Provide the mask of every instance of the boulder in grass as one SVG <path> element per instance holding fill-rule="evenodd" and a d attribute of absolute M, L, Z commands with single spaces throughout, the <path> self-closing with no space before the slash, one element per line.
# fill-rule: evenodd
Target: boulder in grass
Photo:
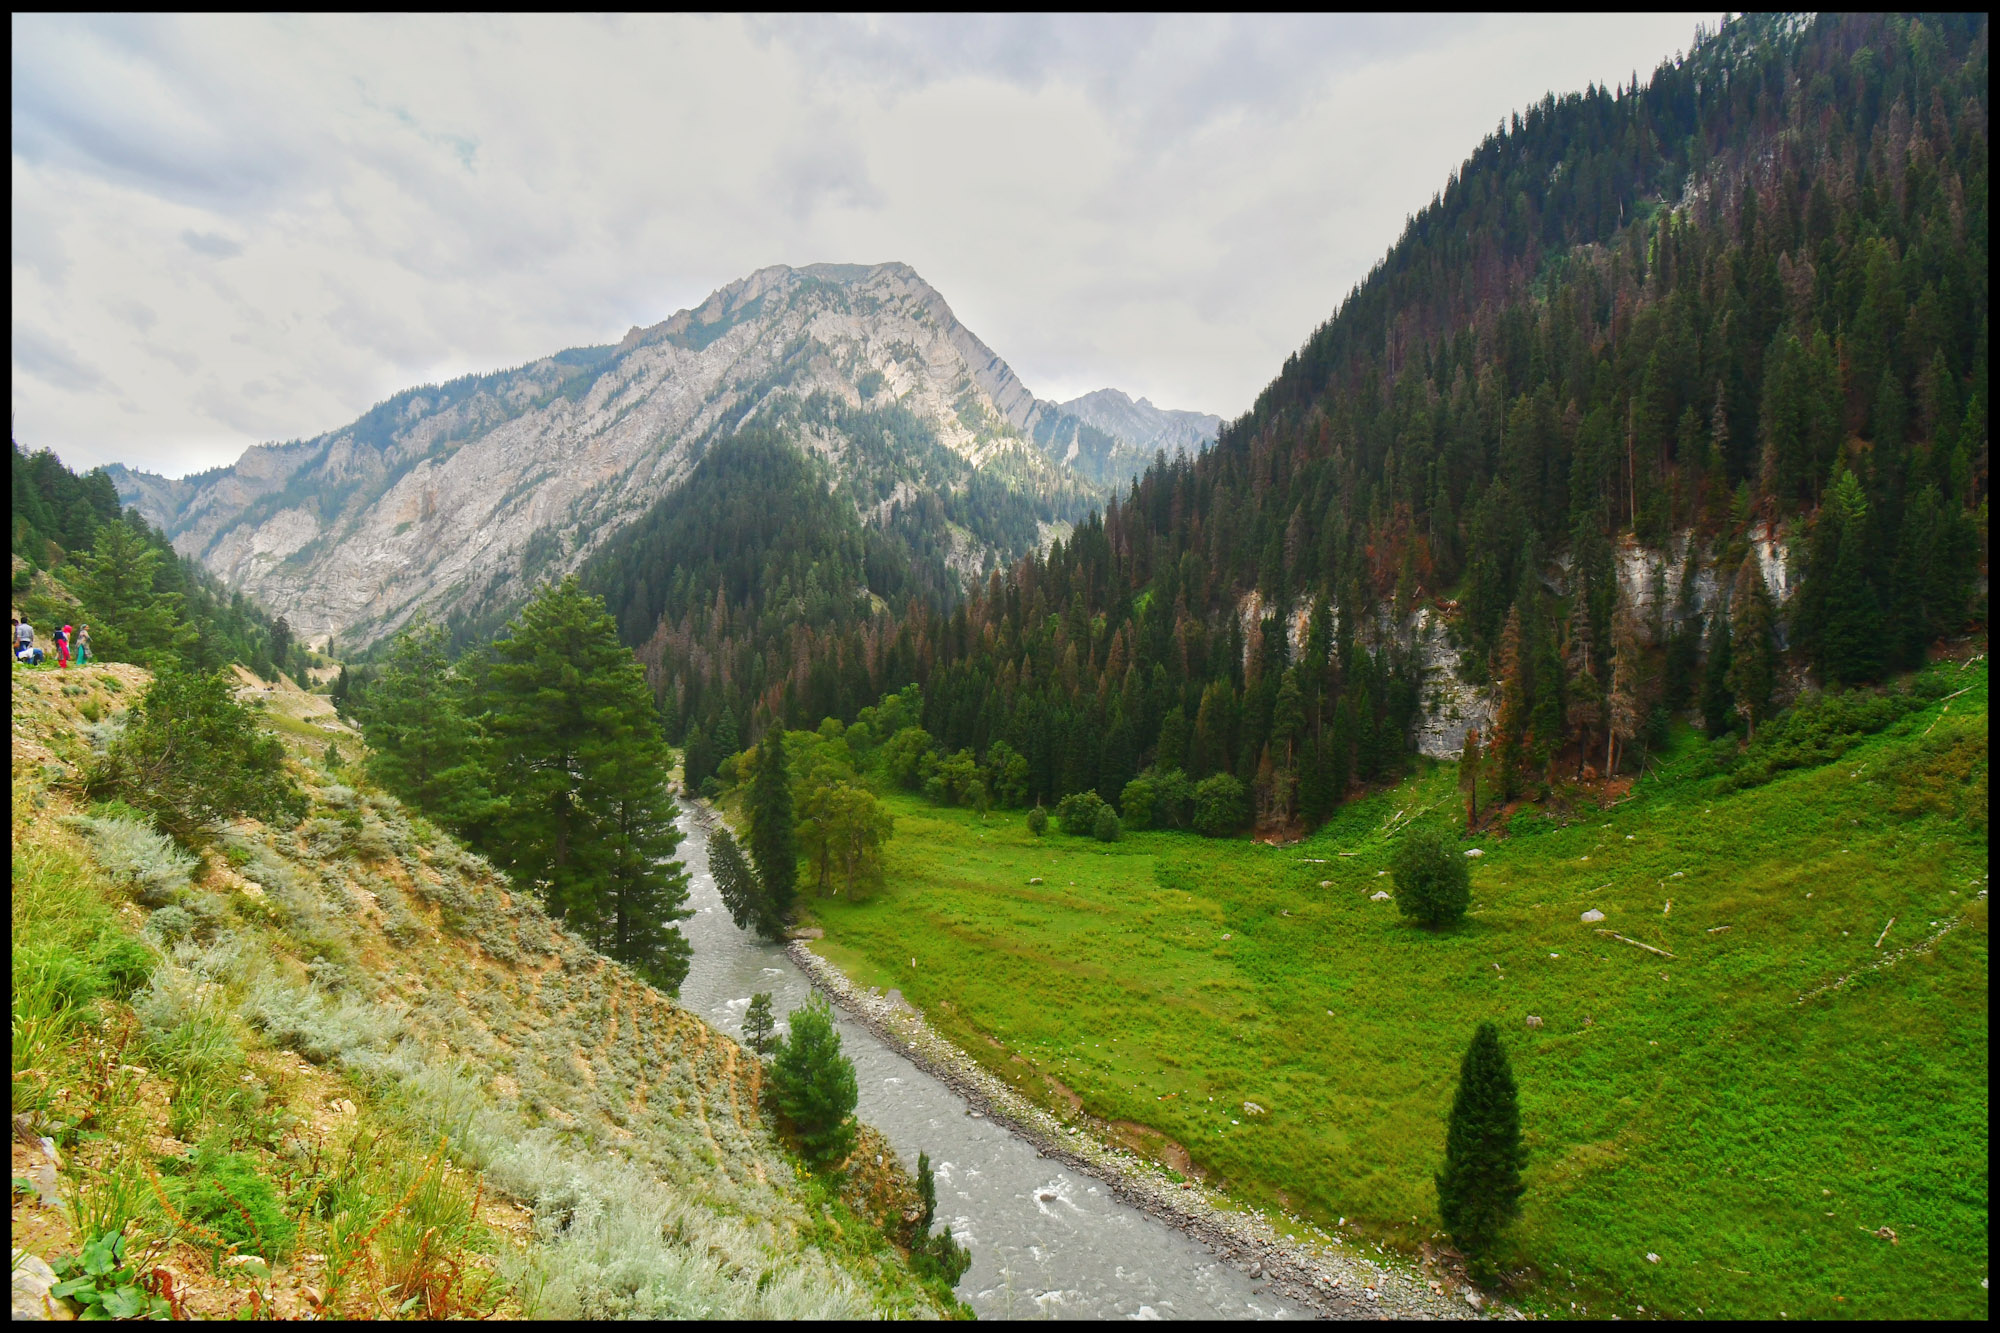
<path fill-rule="evenodd" d="M 1526 1026 L 1531 1029 L 1541 1029 L 1544 1025 L 1543 1019 L 1535 1015 L 1528 1015 L 1526 1018 Z"/>
<path fill-rule="evenodd" d="M 1391 895 L 1385 891 L 1378 891 L 1371 896 L 1371 901 L 1387 901 L 1391 899 Z"/>
<path fill-rule="evenodd" d="M 1581 922 L 1590 923 L 1600 922 L 1605 919 L 1605 914 L 1601 911 L 1593 908 L 1584 912 L 1581 916 Z"/>
<path fill-rule="evenodd" d="M 1464 855 L 1469 858 L 1481 858 L 1484 854 L 1483 849 L 1477 848 L 1465 850 Z"/>

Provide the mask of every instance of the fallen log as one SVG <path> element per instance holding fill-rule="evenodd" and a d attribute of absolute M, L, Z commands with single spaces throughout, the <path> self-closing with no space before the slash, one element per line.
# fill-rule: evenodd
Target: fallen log
<path fill-rule="evenodd" d="M 1634 946 L 1660 956 L 1672 959 L 1675 955 L 1651 945 L 1629 938 L 1610 930 L 1600 928 L 1597 933 Z"/>

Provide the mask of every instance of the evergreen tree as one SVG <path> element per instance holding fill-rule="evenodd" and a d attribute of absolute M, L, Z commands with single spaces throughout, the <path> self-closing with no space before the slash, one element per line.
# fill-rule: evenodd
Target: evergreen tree
<path fill-rule="evenodd" d="M 756 929 L 764 938 L 774 940 L 782 938 L 784 925 L 772 914 L 760 881 L 728 828 L 718 825 L 709 838 L 709 865 L 719 892 L 734 923 L 740 929 Z"/>
<path fill-rule="evenodd" d="M 486 825 L 488 854 L 525 884 L 532 885 L 565 923 L 660 986 L 675 992 L 687 969 L 687 948 L 674 923 L 688 915 L 685 871 L 673 854 L 682 836 L 672 823 L 675 809 L 666 785 L 669 756 L 640 664 L 617 642 L 615 625 L 597 596 L 584 594 L 573 577 L 540 593 L 488 650 L 474 683 L 475 711 L 485 718 L 490 743 L 486 769 L 497 807 Z"/>
<path fill-rule="evenodd" d="M 1709 619 L 1707 656 L 1703 674 L 1703 683 L 1700 703 L 1706 732 L 1711 739 L 1719 738 L 1730 730 L 1735 716 L 1735 702 L 1729 684 L 1733 654 L 1729 616 L 1724 609 L 1718 608 Z"/>
<path fill-rule="evenodd" d="M 758 749 L 758 763 L 750 794 L 751 841 L 750 849 L 771 921 L 789 922 L 796 894 L 797 847 L 790 779 L 782 729 L 774 726 L 767 731 Z"/>
<path fill-rule="evenodd" d="M 455 679 L 442 627 L 420 622 L 398 635 L 381 670 L 358 711 L 372 747 L 366 765 L 369 776 L 389 792 L 449 826 L 464 826 L 489 814 L 474 753 L 475 735 L 463 712 L 463 684 Z"/>
<path fill-rule="evenodd" d="M 826 1003 L 816 995 L 804 1007 L 789 1014 L 789 1037 L 779 1043 L 771 1065 L 771 1081 L 775 1103 L 799 1142 L 809 1164 L 820 1170 L 838 1167 L 851 1153 L 857 1129 L 852 1115 L 858 1100 L 858 1088 L 852 1063 L 842 1054 L 840 1038 Z"/>
<path fill-rule="evenodd" d="M 1776 682 L 1776 647 L 1774 637 L 1774 615 L 1757 560 L 1753 552 L 1740 565 L 1732 592 L 1730 611 L 1730 660 L 1725 680 L 1737 711 L 1744 719 L 1753 740 L 1757 724 L 1768 715 L 1770 698 Z"/>
<path fill-rule="evenodd" d="M 1530 722 L 1527 665 L 1524 657 L 1520 609 L 1517 605 L 1508 612 L 1500 642 L 1498 670 L 1500 701 L 1489 749 L 1494 772 L 1494 785 L 1502 800 L 1512 799 L 1519 792 L 1518 773 L 1526 733 Z"/>
<path fill-rule="evenodd" d="M 1489 1271 L 1495 1250 L 1508 1223 L 1519 1216 L 1522 1193 L 1521 1171 L 1525 1163 L 1517 1089 L 1495 1024 L 1486 1021 L 1477 1028 L 1462 1063 L 1459 1081 L 1448 1121 L 1443 1168 L 1435 1178 L 1440 1214 L 1445 1230 L 1478 1273 Z"/>
<path fill-rule="evenodd" d="M 1640 647 L 1637 621 L 1628 601 L 1621 597 L 1614 612 L 1612 685 L 1607 698 L 1607 740 L 1605 775 L 1608 780 L 1616 771 L 1619 747 L 1637 735 L 1641 713 L 1639 690 Z"/>
<path fill-rule="evenodd" d="M 1465 795 L 1466 807 L 1466 828 L 1469 835 L 1476 827 L 1478 810 L 1477 781 L 1480 762 L 1480 734 L 1476 728 L 1469 728 L 1465 735 L 1459 771 L 1459 786 Z"/>
<path fill-rule="evenodd" d="M 936 1201 L 934 1177 L 928 1154 L 920 1151 L 918 1169 L 918 1187 L 922 1208 L 921 1215 L 917 1223 L 917 1231 L 920 1236 L 927 1235 L 935 1219 Z"/>
<path fill-rule="evenodd" d="M 1579 749 L 1579 773 L 1591 750 L 1591 743 L 1597 731 L 1603 724 L 1603 691 L 1595 671 L 1589 614 L 1580 606 L 1573 610 L 1568 620 L 1565 648 L 1565 667 L 1567 679 L 1565 718 L 1569 732 L 1576 737 Z"/>
<path fill-rule="evenodd" d="M 745 1043 L 760 1056 L 767 1053 L 771 1047 L 775 1024 L 772 1009 L 772 995 L 766 991 L 753 994 L 746 1009 L 742 1027 Z"/>
<path fill-rule="evenodd" d="M 1875 593 L 1869 581 L 1866 554 L 1868 502 L 1856 475 L 1842 468 L 1828 494 L 1817 524 L 1829 528 L 1829 541 L 1815 544 L 1823 568 L 1813 571 L 1818 583 L 1817 663 L 1829 684 L 1853 684 L 1877 678 L 1883 665 L 1884 626 Z"/>
<path fill-rule="evenodd" d="M 87 613 L 94 655 L 101 660 L 130 662 L 149 667 L 177 666 L 193 653 L 198 636 L 195 626 L 185 618 L 182 594 L 158 590 L 170 558 L 124 521 L 111 521 L 96 528 L 93 547 L 72 557 L 77 570 L 69 578 Z"/>

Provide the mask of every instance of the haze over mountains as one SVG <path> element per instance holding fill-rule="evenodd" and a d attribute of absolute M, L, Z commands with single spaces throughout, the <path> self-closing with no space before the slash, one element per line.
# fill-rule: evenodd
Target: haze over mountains
<path fill-rule="evenodd" d="M 1164 452 L 1197 451 L 1216 437 L 1217 416 L 1161 409 L 1108 388 L 1062 404 L 1035 398 L 1004 361 L 956 318 L 942 296 L 904 263 L 766 267 L 651 328 L 634 328 L 616 345 L 570 349 L 517 368 L 401 392 L 348 425 L 310 440 L 252 448 L 234 465 L 176 481 L 120 467 L 109 469 L 121 495 L 218 576 L 289 618 L 299 634 L 365 646 L 420 613 L 461 623 L 505 613 L 540 579 L 576 569 L 615 532 L 676 490 L 710 444 L 754 425 L 770 425 L 820 463 L 865 521 L 881 526 L 929 496 L 947 529 L 930 535 L 960 577 L 1010 562 L 1085 513 Z M 981 493 L 1006 492 L 1029 505 L 1036 528 L 982 522 L 973 477 Z"/>

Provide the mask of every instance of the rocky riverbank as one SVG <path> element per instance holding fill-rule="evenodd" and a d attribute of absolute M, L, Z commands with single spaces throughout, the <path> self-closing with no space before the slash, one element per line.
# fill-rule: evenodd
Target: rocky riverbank
<path fill-rule="evenodd" d="M 1175 1181 L 1157 1165 L 1133 1153 L 1107 1144 L 1028 1101 L 942 1036 L 900 996 L 861 989 L 832 964 L 811 951 L 804 939 L 793 939 L 786 952 L 812 983 L 868 1030 L 968 1100 L 971 1114 L 989 1116 L 1036 1146 L 1043 1155 L 1107 1184 L 1121 1200 L 1187 1233 L 1249 1275 L 1269 1281 L 1274 1292 L 1327 1318 L 1463 1318 L 1490 1315 L 1519 1318 L 1518 1311 L 1489 1304 L 1476 1292 L 1440 1277 L 1428 1277 L 1400 1259 L 1366 1257 L 1330 1238 L 1306 1241 L 1281 1234 L 1262 1214 L 1229 1210 L 1198 1181 Z"/>

